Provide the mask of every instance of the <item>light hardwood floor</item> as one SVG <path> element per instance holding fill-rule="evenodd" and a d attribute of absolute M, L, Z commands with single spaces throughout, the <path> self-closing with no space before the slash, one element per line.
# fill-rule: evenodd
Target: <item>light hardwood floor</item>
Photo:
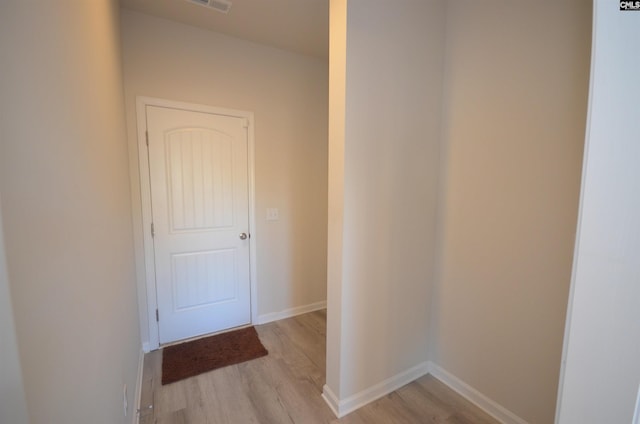
<path fill-rule="evenodd" d="M 325 376 L 325 351 L 326 311 L 318 311 L 256 327 L 261 340 L 269 352 L 268 356 L 217 370 L 165 386 L 161 386 L 161 351 L 155 351 L 145 355 L 143 375 L 141 424 L 241 424 L 250 423 L 273 424 L 313 424 L 317 423 L 336 424 L 396 424 L 428 423 L 433 424 L 499 424 L 495 420 L 461 397 L 435 378 L 427 375 L 368 405 L 338 420 L 321 397 Z"/>

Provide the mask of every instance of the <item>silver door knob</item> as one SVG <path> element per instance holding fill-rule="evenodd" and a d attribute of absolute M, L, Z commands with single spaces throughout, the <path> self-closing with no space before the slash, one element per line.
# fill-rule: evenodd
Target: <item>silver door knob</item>
<path fill-rule="evenodd" d="M 246 240 L 247 238 L 247 234 L 245 233 L 241 233 L 239 236 L 240 239 L 242 240 Z"/>

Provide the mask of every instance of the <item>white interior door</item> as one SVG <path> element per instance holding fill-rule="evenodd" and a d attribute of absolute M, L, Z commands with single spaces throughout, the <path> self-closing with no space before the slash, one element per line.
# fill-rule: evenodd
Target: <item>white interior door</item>
<path fill-rule="evenodd" d="M 249 205 L 247 120 L 244 118 L 147 105 L 146 109 L 154 252 L 159 335 L 159 343 L 166 343 L 250 323 Z"/>

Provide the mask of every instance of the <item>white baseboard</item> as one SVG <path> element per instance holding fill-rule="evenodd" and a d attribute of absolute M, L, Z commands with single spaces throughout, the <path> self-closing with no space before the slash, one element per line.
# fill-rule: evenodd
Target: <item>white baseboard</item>
<path fill-rule="evenodd" d="M 424 362 L 387 379 L 369 388 L 355 394 L 341 401 L 335 395 L 327 385 L 323 388 L 323 397 L 336 416 L 340 418 L 388 394 L 428 373 L 428 363 Z"/>
<path fill-rule="evenodd" d="M 436 378 L 487 413 L 503 424 L 528 424 L 525 420 L 498 404 L 498 403 L 487 397 L 469 385 L 433 362 L 428 362 L 428 373 Z"/>
<path fill-rule="evenodd" d="M 139 424 L 139 416 L 141 397 L 142 384 L 143 380 L 144 358 L 144 352 L 142 349 L 139 354 L 138 366 L 138 370 L 136 379 L 136 383 L 134 395 L 134 407 L 132 413 L 132 424 Z"/>
<path fill-rule="evenodd" d="M 325 384 L 323 387 L 323 391 L 322 396 L 325 401 L 336 417 L 341 417 L 339 414 L 339 402 L 336 396 L 330 388 Z"/>
<path fill-rule="evenodd" d="M 442 382 L 475 405 L 503 424 L 529 424 L 524 420 L 505 408 L 433 362 L 428 361 L 420 364 L 341 401 L 326 384 L 323 388 L 322 397 L 336 416 L 340 418 L 358 409 L 363 406 L 376 400 L 421 377 L 426 374 L 430 374 Z"/>
<path fill-rule="evenodd" d="M 263 324 L 300 315 L 305 313 L 312 312 L 318 310 L 325 309 L 327 305 L 327 301 L 323 301 L 310 304 L 287 309 L 283 310 L 284 311 L 275 312 L 259 315 L 256 324 Z"/>

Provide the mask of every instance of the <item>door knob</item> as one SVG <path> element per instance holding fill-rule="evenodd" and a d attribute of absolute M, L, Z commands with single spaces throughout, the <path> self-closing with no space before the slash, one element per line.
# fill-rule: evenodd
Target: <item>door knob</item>
<path fill-rule="evenodd" d="M 245 233 L 241 233 L 239 236 L 240 239 L 243 240 L 247 239 L 247 234 Z"/>

